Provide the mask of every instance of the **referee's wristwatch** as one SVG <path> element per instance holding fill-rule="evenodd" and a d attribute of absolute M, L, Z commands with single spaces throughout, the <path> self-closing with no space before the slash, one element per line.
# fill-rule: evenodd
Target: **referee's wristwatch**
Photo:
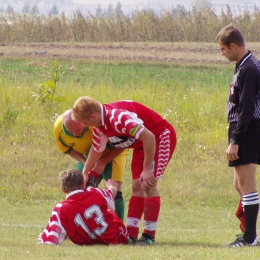
<path fill-rule="evenodd" d="M 230 139 L 230 143 L 231 145 L 235 145 L 236 144 L 234 139 Z"/>

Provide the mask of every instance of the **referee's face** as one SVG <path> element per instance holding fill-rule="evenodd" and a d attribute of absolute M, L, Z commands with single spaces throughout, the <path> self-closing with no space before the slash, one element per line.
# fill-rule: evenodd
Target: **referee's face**
<path fill-rule="evenodd" d="M 236 45 L 232 43 L 231 43 L 229 47 L 226 45 L 224 45 L 219 39 L 218 43 L 220 51 L 222 56 L 224 56 L 230 61 L 235 61 L 236 59 L 237 54 L 236 51 Z"/>

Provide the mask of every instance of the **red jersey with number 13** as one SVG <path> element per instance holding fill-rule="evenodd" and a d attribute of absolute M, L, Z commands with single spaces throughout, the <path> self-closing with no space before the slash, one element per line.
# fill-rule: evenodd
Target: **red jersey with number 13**
<path fill-rule="evenodd" d="M 128 233 L 123 223 L 120 218 L 118 218 L 115 212 L 107 209 L 114 208 L 114 202 L 112 190 L 106 190 L 95 188 L 84 190 L 77 190 L 67 195 L 66 199 L 55 207 L 50 218 L 49 222 L 41 236 L 41 242 L 45 244 L 61 244 L 67 235 L 73 243 L 80 245 L 103 244 L 115 244 L 128 243 Z"/>

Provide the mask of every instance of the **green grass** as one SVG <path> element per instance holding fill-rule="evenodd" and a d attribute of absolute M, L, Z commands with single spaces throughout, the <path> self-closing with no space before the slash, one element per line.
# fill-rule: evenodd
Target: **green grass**
<path fill-rule="evenodd" d="M 181 259 L 242 259 L 246 256 L 255 260 L 260 254 L 258 249 L 248 248 L 233 250 L 218 247 L 224 243 L 231 242 L 239 232 L 238 223 L 234 215 L 238 201 L 238 196 L 232 186 L 232 171 L 228 169 L 225 157 L 227 128 L 225 113 L 225 107 L 228 90 L 228 84 L 232 76 L 233 66 L 222 67 L 186 65 L 146 64 L 97 63 L 78 61 L 59 60 L 65 73 L 58 83 L 58 92 L 67 98 L 64 102 L 44 105 L 32 99 L 32 94 L 35 90 L 35 84 L 51 79 L 52 60 L 39 59 L 36 63 L 28 59 L 2 59 L 0 66 L 1 75 L 0 80 L 0 139 L 1 143 L 0 192 L 1 201 L 0 214 L 0 259 Z M 72 106 L 75 100 L 82 95 L 89 95 L 104 103 L 122 99 L 132 99 L 143 103 L 157 111 L 173 124 L 177 132 L 178 138 L 177 148 L 164 176 L 158 184 L 162 198 L 162 204 L 156 240 L 157 244 L 153 248 L 125 246 L 109 246 L 79 247 L 67 241 L 60 247 L 40 246 L 36 244 L 38 235 L 44 228 L 55 204 L 65 198 L 60 190 L 57 177 L 60 171 L 74 167 L 75 163 L 71 158 L 60 153 L 56 148 L 52 132 L 52 127 L 56 116 Z M 128 203 L 131 191 L 130 153 L 124 178 L 123 192 L 126 203 Z"/>
<path fill-rule="evenodd" d="M 163 205 L 157 231 L 157 244 L 153 247 L 115 246 L 103 246 L 81 247 L 74 245 L 69 241 L 65 241 L 62 245 L 58 247 L 37 245 L 37 239 L 38 235 L 43 229 L 46 222 L 51 212 L 53 201 L 41 204 L 35 202 L 30 205 L 16 204 L 18 205 L 10 205 L 6 201 L 1 201 L 1 222 L 0 229 L 1 233 L 0 244 L 0 259 L 102 259 L 125 259 L 129 260 L 136 259 L 140 260 L 151 259 L 234 259 L 257 259 L 260 255 L 258 248 L 243 248 L 237 249 L 221 248 L 220 245 L 231 241 L 234 237 L 234 232 L 238 231 L 237 222 L 234 221 L 232 208 L 223 206 L 219 207 L 193 206 L 177 205 L 172 201 L 163 199 Z"/>

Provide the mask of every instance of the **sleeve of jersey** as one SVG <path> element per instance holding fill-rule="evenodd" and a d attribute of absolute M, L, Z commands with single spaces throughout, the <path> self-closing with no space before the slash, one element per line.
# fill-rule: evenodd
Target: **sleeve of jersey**
<path fill-rule="evenodd" d="M 119 133 L 125 133 L 130 135 L 138 139 L 140 135 L 144 129 L 143 121 L 139 118 L 138 117 L 136 113 L 128 111 L 114 109 L 111 114 L 110 121 L 110 122 L 114 127 L 115 130 Z"/>
<path fill-rule="evenodd" d="M 54 125 L 53 130 L 53 132 L 55 140 L 56 146 L 60 151 L 64 153 L 69 152 L 67 151 L 71 148 L 67 146 L 66 146 L 63 141 L 60 137 L 60 135 L 58 131 Z"/>
<path fill-rule="evenodd" d="M 97 128 L 93 128 L 93 135 L 92 146 L 95 151 L 99 153 L 104 151 L 105 150 L 108 139 L 106 135 L 101 131 Z"/>
<path fill-rule="evenodd" d="M 54 209 L 52 212 L 52 214 L 46 227 L 41 235 L 41 243 L 43 244 L 56 245 L 60 245 L 66 238 L 67 233 L 66 232 L 64 228 L 62 226 L 60 220 L 60 211 L 62 204 L 58 204 Z"/>
<path fill-rule="evenodd" d="M 113 191 L 109 189 L 107 190 L 101 189 L 97 189 L 104 198 L 106 200 L 107 204 L 107 209 L 109 209 L 115 211 L 115 204 L 114 200 Z"/>

